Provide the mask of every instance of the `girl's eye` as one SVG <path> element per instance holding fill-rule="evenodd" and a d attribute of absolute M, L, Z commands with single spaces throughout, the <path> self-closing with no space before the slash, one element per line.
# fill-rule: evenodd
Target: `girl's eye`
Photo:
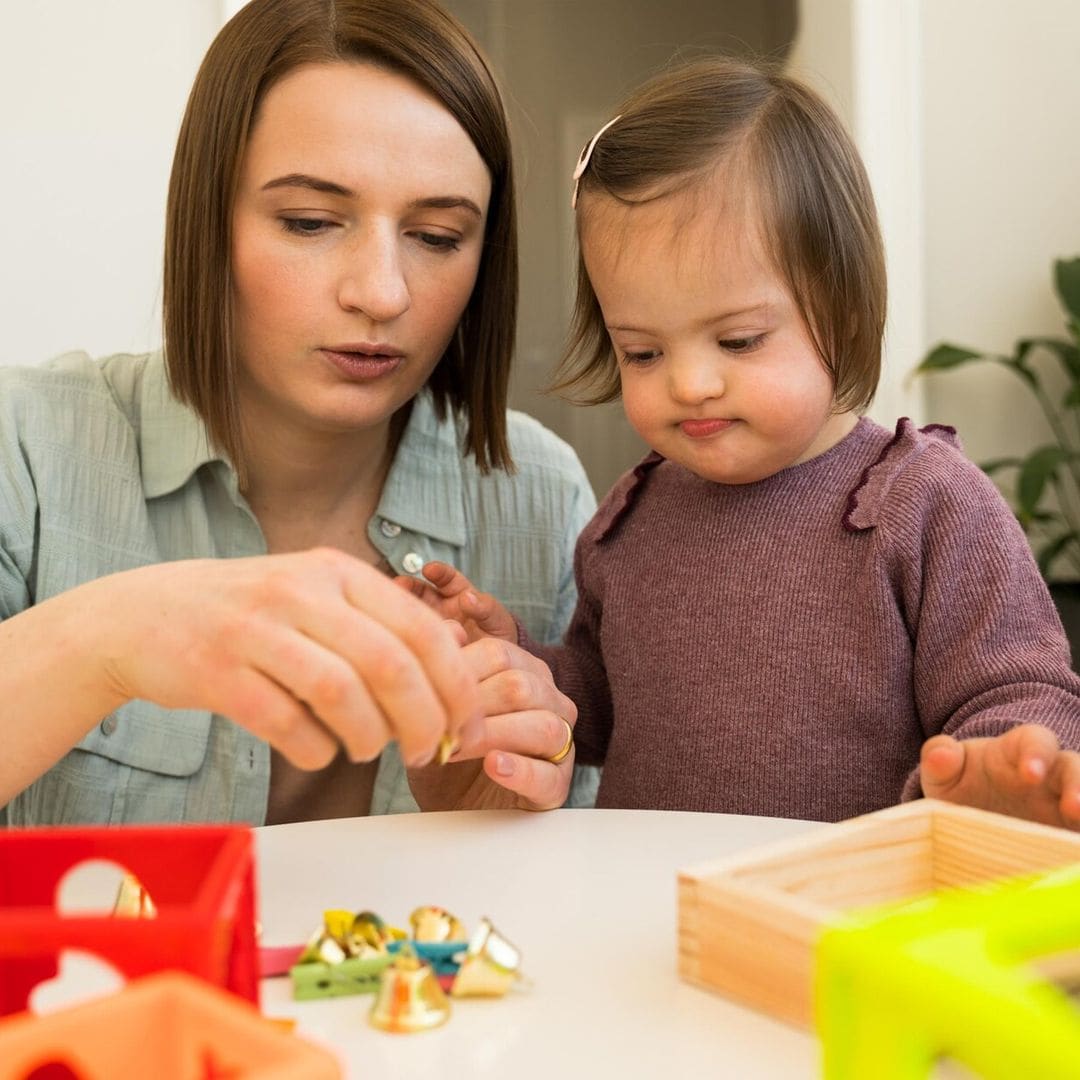
<path fill-rule="evenodd" d="M 457 237 L 443 235 L 426 232 L 419 232 L 414 234 L 424 246 L 437 251 L 454 251 L 458 250 L 459 241 Z"/>
<path fill-rule="evenodd" d="M 323 219 L 296 217 L 297 218 L 283 217 L 281 223 L 286 232 L 296 235 L 312 236 L 318 235 L 332 227 L 334 223 Z"/>
<path fill-rule="evenodd" d="M 623 351 L 621 358 L 623 363 L 629 366 L 644 366 L 653 362 L 659 358 L 662 354 L 657 350 L 645 350 L 641 351 Z"/>
<path fill-rule="evenodd" d="M 754 351 L 764 342 L 765 335 L 763 334 L 753 336 L 733 339 L 721 340 L 718 342 L 719 346 L 729 352 L 736 353 L 744 353 Z"/>

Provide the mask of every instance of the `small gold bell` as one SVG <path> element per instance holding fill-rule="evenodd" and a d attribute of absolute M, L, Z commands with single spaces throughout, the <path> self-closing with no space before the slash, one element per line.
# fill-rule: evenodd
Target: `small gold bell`
<path fill-rule="evenodd" d="M 412 927 L 414 940 L 422 942 L 445 942 L 466 940 L 467 935 L 461 921 L 444 909 L 436 906 L 417 907 L 410 916 L 410 923 Z"/>
<path fill-rule="evenodd" d="M 483 918 L 468 945 L 465 958 L 455 977 L 451 990 L 453 997 L 480 996 L 501 996 L 520 978 L 520 951 L 499 933 L 487 918 Z"/>
<path fill-rule="evenodd" d="M 418 1032 L 439 1026 L 449 1018 L 450 1005 L 431 967 L 421 962 L 412 947 L 406 943 L 395 957 L 394 961 L 383 973 L 378 993 L 369 1016 L 371 1024 L 387 1032 L 401 1033 Z"/>
<path fill-rule="evenodd" d="M 156 906 L 145 888 L 136 876 L 129 872 L 124 874 L 120 884 L 114 906 L 113 914 L 117 917 L 138 918 L 155 918 L 157 914 Z"/>

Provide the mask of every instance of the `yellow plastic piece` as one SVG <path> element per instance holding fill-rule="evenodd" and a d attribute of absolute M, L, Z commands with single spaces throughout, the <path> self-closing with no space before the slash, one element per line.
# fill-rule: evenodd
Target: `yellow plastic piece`
<path fill-rule="evenodd" d="M 1028 962 L 1050 954 L 1080 948 L 1080 863 L 1033 877 L 1009 880 L 978 890 L 951 891 L 854 915 L 824 932 L 818 943 L 815 983 L 816 1022 L 823 1047 L 824 1080 L 923 1080 L 941 1058 L 952 1059 L 987 1080 L 1037 1077 L 1041 1080 L 1077 1080 L 1080 1076 L 1080 1009 L 1064 992 L 1037 972 Z"/>

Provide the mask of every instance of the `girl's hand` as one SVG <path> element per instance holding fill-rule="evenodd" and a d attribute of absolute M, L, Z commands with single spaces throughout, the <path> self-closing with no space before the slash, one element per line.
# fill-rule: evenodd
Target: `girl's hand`
<path fill-rule="evenodd" d="M 334 549 L 318 549 L 299 553 L 226 560 L 195 560 L 161 564 L 97 580 L 84 588 L 97 591 L 117 622 L 102 645 L 108 677 L 118 703 L 138 696 L 171 708 L 210 709 L 253 731 L 303 769 L 329 764 L 341 745 L 352 760 L 372 760 L 389 740 L 397 739 L 405 762 L 419 764 L 431 760 L 443 734 L 457 732 L 480 716 L 478 678 L 461 660 L 461 649 L 450 627 L 376 570 Z"/>
<path fill-rule="evenodd" d="M 974 806 L 1044 823 L 1080 830 L 1080 754 L 1061 749 L 1054 733 L 1041 725 L 1028 724 L 1016 727 L 998 737 L 958 740 L 946 735 L 934 736 L 923 745 L 921 756 L 921 784 L 925 796 Z"/>
<path fill-rule="evenodd" d="M 408 771 L 410 786 L 422 809 L 520 808 L 540 811 L 561 806 L 566 800 L 572 777 L 574 758 L 573 743 L 557 763 L 550 761 L 565 748 L 577 716 L 573 702 L 556 688 L 547 665 L 514 644 L 488 637 L 466 645 L 460 654 L 480 684 L 483 717 L 462 730 L 459 748 L 448 765 Z"/>
<path fill-rule="evenodd" d="M 478 591 L 465 576 L 449 564 L 433 561 L 424 565 L 422 573 L 432 587 L 413 577 L 399 576 L 394 581 L 439 613 L 444 619 L 453 620 L 465 628 L 468 641 L 473 642 L 489 636 L 517 644 L 517 626 L 509 611 L 492 595 Z"/>

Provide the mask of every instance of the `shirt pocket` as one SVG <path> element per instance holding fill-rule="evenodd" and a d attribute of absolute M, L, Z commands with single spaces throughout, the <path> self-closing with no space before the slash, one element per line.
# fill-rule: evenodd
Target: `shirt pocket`
<path fill-rule="evenodd" d="M 144 701 L 133 701 L 110 714 L 54 766 L 0 811 L 0 822 L 9 826 L 72 825 L 181 822 L 190 819 L 191 793 L 207 756 L 212 722 L 211 713 L 188 710 L 168 710 Z M 217 808 L 219 817 L 228 809 L 225 794 L 219 795 L 223 805 Z"/>
<path fill-rule="evenodd" d="M 170 777 L 189 777 L 200 769 L 206 757 L 212 716 L 209 712 L 194 710 L 171 710 L 147 701 L 136 700 L 127 703 L 108 715 L 77 744 L 77 749 L 103 757 L 117 764 Z"/>

